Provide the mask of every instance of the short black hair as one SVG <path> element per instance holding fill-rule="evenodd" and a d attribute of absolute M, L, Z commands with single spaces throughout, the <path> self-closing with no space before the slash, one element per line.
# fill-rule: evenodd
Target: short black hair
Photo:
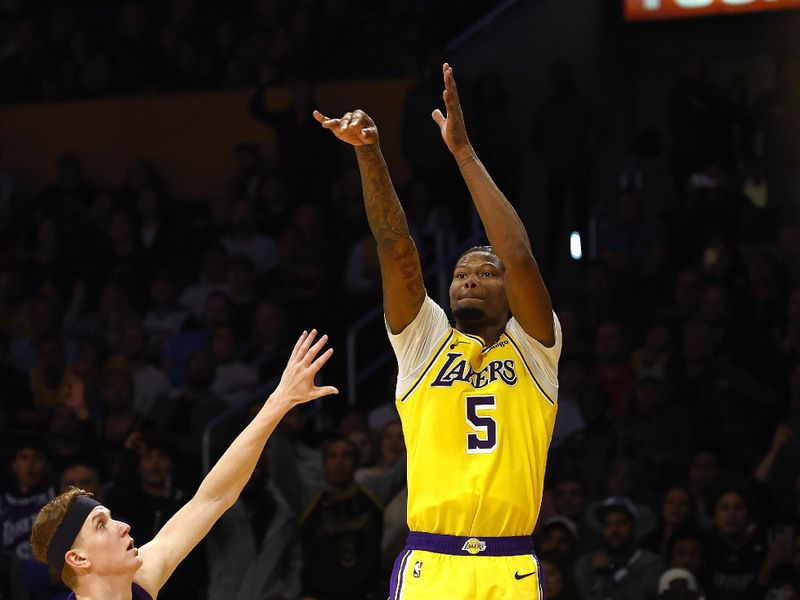
<path fill-rule="evenodd" d="M 463 257 L 474 252 L 482 252 L 487 253 L 499 258 L 491 245 L 475 245 L 464 251 L 458 258 L 456 262 L 460 261 Z"/>
<path fill-rule="evenodd" d="M 347 437 L 342 435 L 334 435 L 324 440 L 321 446 L 323 456 L 323 460 L 325 460 L 332 445 L 340 442 L 344 443 L 350 447 L 357 461 L 359 454 L 358 449 L 354 442 Z"/>

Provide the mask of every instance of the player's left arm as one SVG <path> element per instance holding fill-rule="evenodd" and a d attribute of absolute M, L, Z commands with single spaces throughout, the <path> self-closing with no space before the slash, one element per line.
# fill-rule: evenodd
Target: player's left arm
<path fill-rule="evenodd" d="M 168 521 L 151 542 L 144 545 L 138 553 L 143 563 L 134 580 L 154 597 L 178 565 L 205 536 L 217 520 L 234 504 L 252 473 L 268 438 L 284 415 L 295 405 L 338 392 L 332 386 L 316 387 L 313 379 L 332 354 L 332 348 L 317 356 L 327 341 L 327 335 L 315 342 L 316 331 L 304 332 L 298 340 L 277 387 L 257 415 L 233 442 L 204 479 L 193 498 Z"/>
<path fill-rule="evenodd" d="M 505 288 L 512 313 L 526 333 L 548 347 L 553 346 L 555 338 L 551 298 L 542 278 L 538 265 L 533 255 L 529 238 L 524 226 L 516 211 L 494 182 L 472 147 L 467 135 L 452 68 L 446 62 L 443 66 L 445 116 L 438 108 L 432 113 L 433 119 L 440 128 L 443 140 L 456 160 L 487 234 L 490 243 L 505 267 Z"/>

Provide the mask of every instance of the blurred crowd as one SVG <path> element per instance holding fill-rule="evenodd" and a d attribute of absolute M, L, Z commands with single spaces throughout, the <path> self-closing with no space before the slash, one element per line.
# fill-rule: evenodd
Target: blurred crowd
<path fill-rule="evenodd" d="M 207 0 L 113 0 L 79 0 L 68 2 L 1 0 L 0 15 L 0 102 L 74 99 L 137 93 L 282 84 L 295 79 L 381 78 L 414 74 L 417 59 L 432 45 L 443 43 L 493 4 L 486 0 L 476 0 L 454 12 L 444 2 L 403 0 L 380 2 L 329 0 L 232 0 L 224 3 Z"/>
<path fill-rule="evenodd" d="M 793 63 L 781 62 L 774 90 L 753 100 L 738 85 L 724 90 L 707 81 L 701 61 L 692 61 L 674 83 L 669 103 L 669 146 L 656 131 L 643 131 L 617 169 L 618 193 L 597 207 L 588 201 L 597 183 L 593 160 L 610 134 L 564 61 L 552 66 L 552 87 L 528 132 L 506 126 L 504 87 L 494 74 L 462 87 L 473 144 L 514 203 L 534 202 L 519 196 L 522 156 L 529 150 L 541 158 L 553 244 L 533 250 L 551 282 L 564 259 L 558 233 L 570 212 L 587 245 L 578 286 L 554 286 L 554 302 L 563 330 L 559 405 L 541 514 L 534 537 L 550 599 L 640 600 L 654 597 L 716 600 L 797 598 L 800 587 L 800 234 L 797 222 L 797 82 Z M 265 399 L 298 331 L 317 326 L 341 349 L 348 325 L 381 299 L 377 255 L 365 220 L 358 171 L 351 152 L 317 129 L 308 112 L 313 86 L 297 83 L 292 111 L 266 111 L 259 85 L 248 108 L 278 136 L 278 163 L 267 163 L 251 142 L 232 148 L 237 163 L 225 196 L 199 200 L 174 197 L 147 159 L 133 161 L 118 188 L 100 188 L 84 174 L 80 155 L 61 155 L 52 181 L 33 190 L 14 189 L 12 173 L 0 173 L 0 435 L 4 459 L 0 513 L 0 598 L 51 600 L 67 596 L 54 573 L 32 560 L 27 538 L 39 507 L 70 484 L 92 491 L 119 518 L 131 523 L 137 546 L 146 543 L 192 494 L 209 462 L 214 460 Z M 242 497 L 180 568 L 160 598 L 365 599 L 384 598 L 388 573 L 405 537 L 405 447 L 393 403 L 394 372 L 379 373 L 355 407 L 338 397 L 289 414 L 273 437 Z M 413 178 L 398 191 L 424 262 L 430 264 L 438 244 L 452 249 L 472 223 L 458 178 L 428 120 L 441 84 L 423 75 L 406 100 L 401 135 Z M 129 32 L 107 39 L 153 51 L 172 39 L 182 60 L 192 56 L 191 27 L 197 12 L 174 13 L 155 31 L 147 2 L 111 6 Z M 238 61 L 248 47 L 238 29 L 243 21 L 219 19 L 220 58 L 202 57 L 209 71 L 243 78 L 236 83 L 273 83 L 283 67 Z M 302 55 L 286 48 L 320 16 L 304 2 L 286 28 L 263 37 L 271 60 Z M 133 63 L 107 82 L 107 92 L 161 87 L 153 70 Z M 63 27 L 62 43 L 96 49 L 103 62 L 141 54 L 110 51 L 89 32 Z M 21 13 L 2 24 L 13 29 L 20 49 L 2 56 L 25 57 L 23 39 L 44 41 Z M 15 99 L 93 94 L 66 88 L 59 70 L 52 92 L 30 88 Z M 253 30 L 277 3 L 251 2 Z M 337 384 L 345 379 L 341 357 L 324 375 Z M 389 349 L 383 335 L 364 341 L 375 354 Z M 50 24 L 63 26 L 64 9 L 52 9 Z M 136 30 L 147 31 L 149 42 L 135 41 Z M 199 10 L 202 3 L 171 3 Z"/>

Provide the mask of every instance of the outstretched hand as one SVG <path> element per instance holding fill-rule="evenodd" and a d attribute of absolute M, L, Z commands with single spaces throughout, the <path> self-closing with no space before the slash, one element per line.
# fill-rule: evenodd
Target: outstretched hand
<path fill-rule="evenodd" d="M 338 390 L 332 386 L 317 387 L 314 382 L 315 377 L 321 368 L 330 358 L 334 350 L 330 348 L 318 356 L 320 351 L 329 339 L 325 334 L 315 343 L 314 342 L 318 331 L 312 329 L 311 333 L 304 331 L 296 343 L 287 365 L 282 375 L 279 383 L 273 395 L 282 398 L 291 406 L 307 402 L 327 395 L 338 394 Z"/>
<path fill-rule="evenodd" d="M 356 147 L 374 144 L 378 144 L 378 130 L 373 120 L 363 110 L 357 110 L 345 113 L 341 118 L 328 118 L 318 111 L 314 109 L 313 116 L 324 128 L 329 130 L 339 139 Z"/>
<path fill-rule="evenodd" d="M 442 137 L 450 152 L 459 160 L 465 154 L 471 152 L 470 143 L 466 131 L 465 123 L 452 68 L 448 63 L 443 63 L 443 77 L 444 83 L 443 98 L 446 116 L 440 109 L 435 109 L 432 114 L 433 119 L 439 127 Z"/>

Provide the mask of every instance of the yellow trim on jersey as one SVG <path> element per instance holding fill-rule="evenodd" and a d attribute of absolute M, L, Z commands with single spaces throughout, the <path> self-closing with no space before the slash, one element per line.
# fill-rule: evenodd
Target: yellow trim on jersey
<path fill-rule="evenodd" d="M 302 514 L 298 520 L 298 525 L 302 525 L 309 516 L 320 502 L 323 495 L 323 491 L 318 491 L 314 496 L 312 500 Z"/>

